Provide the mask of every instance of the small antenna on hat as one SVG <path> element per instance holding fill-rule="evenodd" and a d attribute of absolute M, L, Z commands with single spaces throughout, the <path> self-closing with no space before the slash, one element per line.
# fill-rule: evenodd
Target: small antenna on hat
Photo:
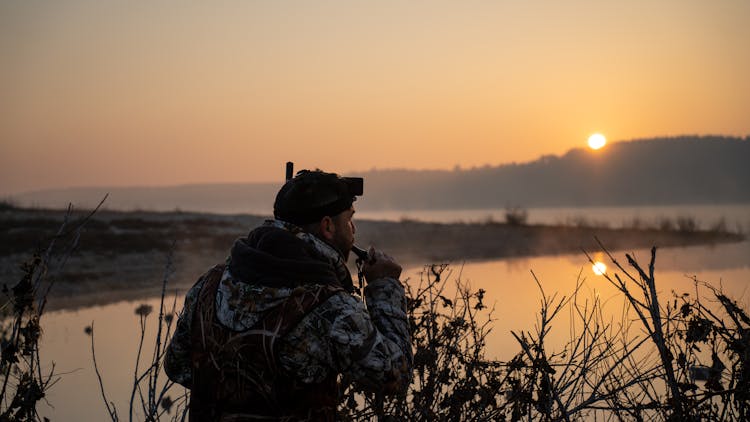
<path fill-rule="evenodd" d="M 294 163 L 290 161 L 286 163 L 286 179 L 284 180 L 288 181 L 292 179 L 293 177 L 293 171 Z"/>

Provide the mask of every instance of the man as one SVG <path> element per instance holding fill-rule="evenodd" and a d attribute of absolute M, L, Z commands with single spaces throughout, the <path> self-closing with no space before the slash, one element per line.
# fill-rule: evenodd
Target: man
<path fill-rule="evenodd" d="M 393 258 L 371 248 L 362 269 L 367 284 L 364 290 L 366 306 L 356 294 L 346 262 L 354 244 L 353 201 L 362 193 L 361 179 L 343 178 L 331 173 L 303 170 L 285 184 L 278 193 L 274 205 L 274 217 L 235 242 L 225 265 L 218 265 L 202 276 L 186 295 L 185 304 L 165 358 L 167 376 L 191 390 L 190 421 L 314 420 L 335 421 L 340 392 L 338 382 L 353 383 L 366 391 L 390 394 L 403 392 L 410 381 L 412 359 L 404 290 L 399 280 L 401 268 Z"/>

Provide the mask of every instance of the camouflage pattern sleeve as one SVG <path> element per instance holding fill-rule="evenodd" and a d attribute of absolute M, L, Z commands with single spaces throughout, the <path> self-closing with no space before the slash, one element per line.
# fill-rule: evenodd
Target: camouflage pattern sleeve
<path fill-rule="evenodd" d="M 383 278 L 369 284 L 365 290 L 367 306 L 356 298 L 343 292 L 333 296 L 313 310 L 286 337 L 280 347 L 279 359 L 281 366 L 306 383 L 319 382 L 331 372 L 343 374 L 346 382 L 354 382 L 360 389 L 391 394 L 404 392 L 410 381 L 412 361 L 404 288 L 397 279 Z"/>
<path fill-rule="evenodd" d="M 164 371 L 171 380 L 184 386 L 190 388 L 192 381 L 192 367 L 190 354 L 191 343 L 192 321 L 197 299 L 201 289 L 205 283 L 205 278 L 201 278 L 186 294 L 184 306 L 179 316 L 175 330 L 166 352 L 164 363 Z"/>
<path fill-rule="evenodd" d="M 392 374 L 386 380 L 385 390 L 389 392 L 405 392 L 411 381 L 412 367 L 412 353 L 405 291 L 399 280 L 390 278 L 382 278 L 368 284 L 365 288 L 365 296 L 368 310 L 373 323 L 379 333 L 396 345 L 399 353 L 395 353 L 397 360 L 392 360 L 394 365 Z"/>

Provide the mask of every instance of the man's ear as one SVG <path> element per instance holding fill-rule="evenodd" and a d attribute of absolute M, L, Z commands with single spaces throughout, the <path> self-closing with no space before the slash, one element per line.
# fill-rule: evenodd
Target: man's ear
<path fill-rule="evenodd" d="M 324 240 L 331 241 L 333 240 L 335 232 L 335 227 L 333 219 L 329 216 L 324 216 L 321 220 L 319 224 L 319 231 Z"/>

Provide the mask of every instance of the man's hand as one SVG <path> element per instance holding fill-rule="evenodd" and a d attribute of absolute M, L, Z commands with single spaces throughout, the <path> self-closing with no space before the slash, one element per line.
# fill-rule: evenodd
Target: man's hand
<path fill-rule="evenodd" d="M 399 279 L 402 269 L 402 268 L 395 260 L 395 259 L 384 253 L 371 247 L 368 252 L 369 260 L 363 264 L 362 271 L 368 283 L 380 278 L 388 277 L 392 278 Z"/>

